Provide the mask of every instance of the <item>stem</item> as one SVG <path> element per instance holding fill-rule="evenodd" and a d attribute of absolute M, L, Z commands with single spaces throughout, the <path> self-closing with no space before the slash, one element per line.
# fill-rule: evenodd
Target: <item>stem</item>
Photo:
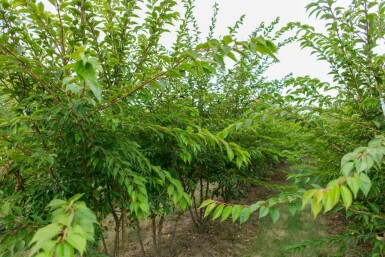
<path fill-rule="evenodd" d="M 152 217 L 152 233 L 153 241 L 154 251 L 156 252 L 158 249 L 157 239 L 156 228 L 156 216 Z"/>
<path fill-rule="evenodd" d="M 162 254 L 161 240 L 162 236 L 162 231 L 165 218 L 165 217 L 163 214 L 160 218 L 158 225 L 158 253 L 160 257 Z"/>
<path fill-rule="evenodd" d="M 103 234 L 102 233 L 101 237 L 104 250 L 104 253 L 108 256 L 109 255 L 107 245 Z"/>
<path fill-rule="evenodd" d="M 200 222 L 201 220 L 201 218 L 198 213 L 197 208 L 196 200 L 195 195 L 195 190 L 194 190 L 191 195 L 193 207 L 194 208 L 194 212 L 198 221 Z"/>
<path fill-rule="evenodd" d="M 68 62 L 66 58 L 65 57 L 66 53 L 65 42 L 65 35 L 64 28 L 63 24 L 60 10 L 60 6 L 58 2 L 58 0 L 55 0 L 55 5 L 57 12 L 60 24 L 61 37 L 61 41 L 60 42 L 62 51 L 63 61 L 63 62 L 65 66 Z"/>
<path fill-rule="evenodd" d="M 174 224 L 172 237 L 171 240 L 171 246 L 170 248 L 172 253 L 175 245 L 175 241 L 176 235 L 177 224 L 181 217 L 183 213 L 181 213 L 183 212 L 179 213 L 176 219 Z"/>
<path fill-rule="evenodd" d="M 188 209 L 190 214 L 190 215 L 193 222 L 193 223 L 198 230 L 199 228 L 199 224 L 195 219 L 190 205 Z"/>
<path fill-rule="evenodd" d="M 146 86 L 152 82 L 156 81 L 157 80 L 168 73 L 168 71 L 164 71 L 159 73 L 152 78 L 148 80 L 143 82 L 138 86 L 134 88 L 130 91 L 128 93 L 124 94 L 121 96 L 116 98 L 109 103 L 106 104 L 102 106 L 95 110 L 95 112 L 98 112 L 107 108 L 128 97 L 134 94 L 138 91 Z M 189 57 L 185 57 L 181 59 L 175 66 L 177 66 Z"/>
<path fill-rule="evenodd" d="M 144 246 L 142 237 L 141 233 L 141 229 L 139 219 L 136 223 L 136 232 L 138 240 L 140 245 L 141 251 L 143 257 L 147 257 L 146 254 Z"/>
<path fill-rule="evenodd" d="M 125 209 L 123 209 L 121 216 L 121 244 L 122 252 L 125 253 L 127 245 L 127 231 L 126 227 L 127 215 L 127 210 Z"/>
<path fill-rule="evenodd" d="M 199 206 L 201 205 L 204 199 L 203 184 L 203 179 L 201 176 L 200 181 L 200 201 Z M 199 214 L 200 220 L 202 220 L 203 214 L 203 210 L 201 207 Z"/>
<path fill-rule="evenodd" d="M 111 213 L 114 219 L 115 223 L 115 237 L 114 244 L 113 257 L 119 257 L 119 236 L 120 220 L 115 210 L 111 199 L 108 199 L 108 203 L 110 204 L 111 209 Z"/>

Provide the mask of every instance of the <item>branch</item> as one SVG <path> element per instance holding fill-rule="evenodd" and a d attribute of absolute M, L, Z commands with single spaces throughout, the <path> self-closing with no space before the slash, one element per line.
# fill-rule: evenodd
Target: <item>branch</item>
<path fill-rule="evenodd" d="M 168 73 L 168 71 L 164 71 L 158 74 L 154 77 L 144 82 L 143 82 L 138 86 L 133 89 L 127 93 L 111 101 L 111 102 L 104 105 L 95 110 L 94 113 L 104 110 L 122 100 L 132 95 L 150 83 L 155 81 L 157 80 Z M 173 67 L 175 67 L 182 63 L 182 62 L 188 58 L 189 57 L 184 57 Z"/>

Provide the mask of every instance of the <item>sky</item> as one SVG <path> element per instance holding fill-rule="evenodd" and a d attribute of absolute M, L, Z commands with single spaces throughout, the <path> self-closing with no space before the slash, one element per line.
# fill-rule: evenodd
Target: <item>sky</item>
<path fill-rule="evenodd" d="M 212 7 L 216 1 L 219 5 L 218 24 L 216 30 L 218 35 L 227 33 L 227 27 L 233 24 L 241 15 L 246 14 L 244 25 L 239 32 L 240 39 L 246 39 L 249 34 L 262 22 L 268 23 L 280 17 L 280 26 L 284 26 L 289 22 L 293 22 L 297 21 L 312 25 L 319 31 L 323 31 L 324 27 L 322 22 L 311 17 L 309 18 L 306 12 L 305 6 L 312 1 L 306 0 L 232 0 L 196 0 L 195 14 L 203 35 L 207 35 L 209 25 L 212 14 Z M 295 76 L 303 76 L 307 75 L 321 79 L 321 80 L 331 82 L 332 78 L 328 74 L 330 70 L 328 64 L 323 61 L 317 61 L 316 56 L 312 56 L 309 49 L 301 49 L 298 43 L 293 43 L 282 48 L 277 55 L 280 62 L 270 67 L 266 74 L 269 79 L 279 79 L 291 73 Z M 349 0 L 339 0 L 342 3 Z"/>
<path fill-rule="evenodd" d="M 195 0 L 195 14 L 197 21 L 202 33 L 201 35 L 204 39 L 208 32 L 211 22 L 212 12 L 212 7 L 216 1 L 219 5 L 219 10 L 218 21 L 214 36 L 224 35 L 228 34 L 227 26 L 232 26 L 239 18 L 242 14 L 246 15 L 244 24 L 240 29 L 236 39 L 240 40 L 247 39 L 248 35 L 262 22 L 269 23 L 279 17 L 281 20 L 279 26 L 284 26 L 289 22 L 294 22 L 298 21 L 304 23 L 314 26 L 319 31 L 324 31 L 323 22 L 307 15 L 305 6 L 312 1 L 308 0 L 204 0 Z M 265 75 L 271 79 L 279 79 L 291 73 L 295 76 L 309 76 L 321 79 L 323 81 L 331 82 L 332 78 L 328 74 L 330 70 L 328 64 L 323 61 L 318 61 L 315 56 L 310 55 L 310 49 L 301 49 L 298 43 L 293 43 L 280 49 L 277 55 L 280 62 L 271 66 Z M 48 0 L 41 0 L 45 5 L 48 10 L 53 9 L 48 2 Z M 344 5 L 352 0 L 338 0 L 338 3 Z"/>

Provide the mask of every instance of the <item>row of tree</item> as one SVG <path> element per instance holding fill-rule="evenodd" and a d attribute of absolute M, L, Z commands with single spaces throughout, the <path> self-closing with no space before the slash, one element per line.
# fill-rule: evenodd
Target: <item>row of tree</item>
<path fill-rule="evenodd" d="M 309 13 L 326 20 L 327 33 L 318 33 L 308 25 L 292 23 L 278 30 L 278 19 L 269 25 L 261 23 L 245 42 L 237 40 L 237 31 L 243 22 L 243 16 L 229 29 L 228 34 L 217 39 L 213 38 L 219 9 L 215 4 L 209 35 L 202 41 L 194 14 L 194 0 L 183 0 L 184 12 L 175 12 L 176 0 L 106 1 L 50 1 L 48 8 L 39 2 L 27 0 L 2 1 L 0 13 L 0 168 L 0 231 L 0 256 L 12 256 L 29 250 L 32 256 L 73 256 L 77 253 L 93 256 L 102 253 L 117 257 L 127 244 L 127 225 L 136 229 L 140 239 L 140 223 L 145 218 L 152 220 L 154 249 L 160 254 L 162 242 L 161 233 L 165 216 L 174 212 L 179 217 L 187 211 L 198 230 L 207 226 L 204 217 L 212 213 L 212 219 L 246 221 L 255 210 L 261 218 L 268 215 L 275 221 L 280 217 L 277 204 L 286 204 L 292 213 L 299 211 L 310 201 L 315 217 L 320 211 L 341 210 L 344 205 L 350 222 L 346 234 L 330 239 L 338 242 L 341 255 L 363 242 L 369 245 L 372 256 L 383 256 L 385 243 L 385 206 L 383 201 L 385 177 L 381 166 L 385 152 L 385 140 L 381 135 L 385 123 L 381 105 L 383 101 L 384 57 L 377 50 L 384 37 L 385 4 L 374 1 L 354 0 L 348 8 L 340 7 L 332 0 L 317 0 L 308 5 Z M 329 62 L 334 83 L 326 83 L 307 77 L 294 78 L 289 76 L 279 81 L 269 81 L 263 76 L 266 69 L 277 61 L 275 54 L 280 48 L 294 41 L 312 49 L 319 59 Z M 297 185 L 275 197 L 246 206 L 228 204 L 229 199 L 242 195 L 246 185 L 268 185 L 260 180 L 283 161 L 298 164 L 299 169 L 289 177 Z M 107 247 L 103 236 L 105 219 L 114 220 L 114 247 Z M 159 42 L 173 27 L 178 27 L 177 38 L 170 49 Z M 293 250 L 304 249 L 310 244 L 325 244 L 325 240 L 297 244 Z M 330 90 L 339 92 L 334 98 L 323 94 Z"/>

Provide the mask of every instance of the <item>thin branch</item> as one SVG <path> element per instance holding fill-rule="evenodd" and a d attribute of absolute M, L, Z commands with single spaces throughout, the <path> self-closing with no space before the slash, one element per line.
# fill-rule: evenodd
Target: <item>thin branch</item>
<path fill-rule="evenodd" d="M 134 94 L 139 90 L 143 88 L 150 83 L 155 81 L 157 80 L 168 73 L 168 71 L 164 71 L 158 74 L 154 77 L 144 82 L 143 82 L 138 86 L 133 89 L 127 93 L 111 101 L 111 102 L 104 105 L 95 110 L 95 112 L 98 112 L 108 108 L 113 105 L 122 100 Z M 185 57 L 181 59 L 174 67 L 179 65 L 181 63 L 189 57 Z"/>

